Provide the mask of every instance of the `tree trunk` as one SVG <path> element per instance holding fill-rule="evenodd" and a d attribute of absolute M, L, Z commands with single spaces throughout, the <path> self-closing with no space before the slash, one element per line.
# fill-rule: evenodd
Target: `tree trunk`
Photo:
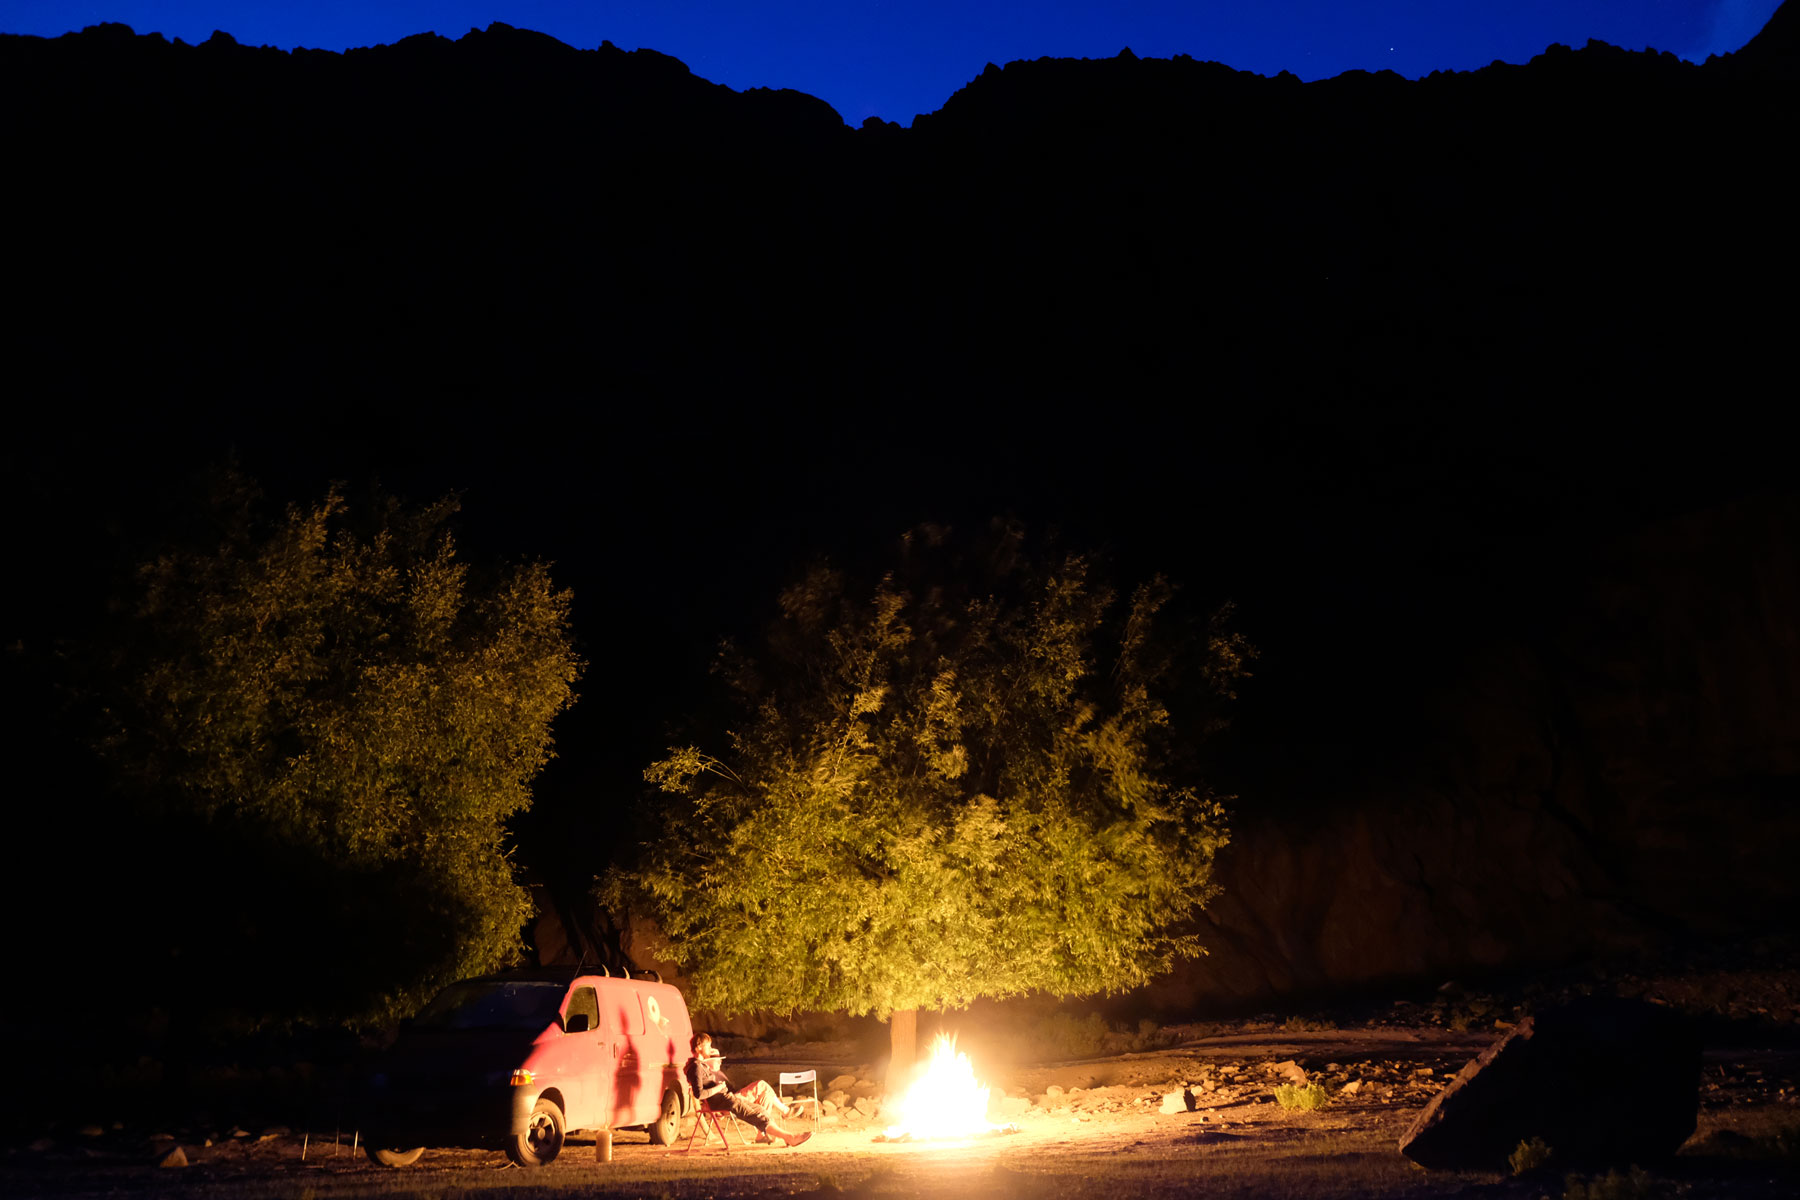
<path fill-rule="evenodd" d="M 887 1073 L 887 1092 L 890 1097 L 898 1097 L 910 1086 L 917 1057 L 916 1037 L 917 1009 L 895 1010 L 890 1016 L 890 1058 Z"/>

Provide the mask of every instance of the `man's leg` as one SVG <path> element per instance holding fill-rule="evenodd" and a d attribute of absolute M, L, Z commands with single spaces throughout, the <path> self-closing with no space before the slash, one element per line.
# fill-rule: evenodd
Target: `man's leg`
<path fill-rule="evenodd" d="M 739 1093 L 728 1093 L 719 1098 L 728 1101 L 726 1105 L 734 1116 L 760 1131 L 765 1133 L 770 1123 L 770 1117 L 762 1107 L 750 1101 Z"/>
<path fill-rule="evenodd" d="M 738 1090 L 737 1094 L 762 1107 L 774 1109 L 784 1115 L 789 1115 L 789 1107 L 781 1101 L 775 1090 L 764 1080 L 759 1079 Z"/>
<path fill-rule="evenodd" d="M 738 1093 L 727 1093 L 708 1099 L 714 1107 L 728 1107 L 732 1114 L 757 1129 L 766 1139 L 779 1140 L 790 1146 L 798 1145 L 811 1137 L 810 1131 L 793 1133 L 774 1123 L 767 1110 L 751 1102 Z"/>

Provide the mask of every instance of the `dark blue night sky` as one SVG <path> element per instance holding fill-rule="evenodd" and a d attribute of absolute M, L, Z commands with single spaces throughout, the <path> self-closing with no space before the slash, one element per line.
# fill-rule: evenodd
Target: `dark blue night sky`
<path fill-rule="evenodd" d="M 933 111 L 988 63 L 1047 56 L 1108 57 L 1128 45 L 1140 56 L 1187 54 L 1268 75 L 1286 69 L 1309 81 L 1351 69 L 1391 69 L 1411 78 L 1438 69 L 1472 69 L 1496 60 L 1523 62 L 1554 41 L 1579 46 L 1591 37 L 1630 49 L 1655 47 L 1696 61 L 1740 47 L 1762 27 L 1780 0 L 1111 0 L 642 0 L 337 0 L 331 3 L 249 3 L 239 0 L 6 0 L 0 4 L 0 31 L 52 36 L 108 20 L 196 43 L 220 28 L 246 43 L 334 49 L 383 43 L 426 30 L 453 37 L 496 20 L 550 34 L 577 48 L 593 48 L 606 38 L 626 49 L 648 47 L 682 58 L 697 75 L 734 87 L 792 87 L 826 99 L 853 125 L 872 114 L 909 124 L 914 113 Z"/>

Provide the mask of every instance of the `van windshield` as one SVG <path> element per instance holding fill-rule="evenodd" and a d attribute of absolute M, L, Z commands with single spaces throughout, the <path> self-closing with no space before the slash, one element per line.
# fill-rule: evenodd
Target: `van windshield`
<path fill-rule="evenodd" d="M 446 1030 L 497 1029 L 537 1033 L 557 1019 L 566 988 L 564 984 L 546 981 L 488 981 L 457 983 L 439 994 L 415 1017 L 414 1026 L 419 1029 Z"/>

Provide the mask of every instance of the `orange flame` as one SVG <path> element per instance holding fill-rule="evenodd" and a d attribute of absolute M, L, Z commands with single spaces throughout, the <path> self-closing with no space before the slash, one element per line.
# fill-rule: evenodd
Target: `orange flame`
<path fill-rule="evenodd" d="M 896 1107 L 900 1121 L 886 1129 L 887 1138 L 955 1138 L 987 1133 L 998 1128 L 986 1118 L 990 1089 L 977 1081 L 968 1054 L 957 1052 L 953 1036 L 941 1034 L 935 1039 L 929 1059 Z"/>

